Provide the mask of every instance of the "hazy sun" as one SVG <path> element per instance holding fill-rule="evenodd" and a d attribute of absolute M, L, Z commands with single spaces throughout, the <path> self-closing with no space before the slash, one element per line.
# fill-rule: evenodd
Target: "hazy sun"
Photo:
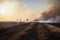
<path fill-rule="evenodd" d="M 1 14 L 5 15 L 9 14 L 7 12 L 9 11 L 4 7 L 2 7 L 1 10 Z"/>
<path fill-rule="evenodd" d="M 11 12 L 11 6 L 10 8 L 8 4 L 3 4 L 1 5 L 0 6 L 0 14 L 4 16 L 10 16 Z"/>

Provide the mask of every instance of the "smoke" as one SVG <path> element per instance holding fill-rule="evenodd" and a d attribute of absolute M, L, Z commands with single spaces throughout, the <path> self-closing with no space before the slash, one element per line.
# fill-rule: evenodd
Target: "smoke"
<path fill-rule="evenodd" d="M 51 5 L 52 5 L 50 8 L 42 13 L 42 17 L 43 19 L 42 20 L 48 21 L 53 23 L 54 22 L 59 22 L 60 24 L 60 0 L 49 0 Z"/>
<path fill-rule="evenodd" d="M 16 0 L 11 0 L 13 1 L 9 0 L 7 0 L 3 1 L 5 0 L 0 0 L 0 9 L 1 11 L 1 8 L 7 9 L 8 13 L 7 11 L 5 15 L 4 12 L 2 16 L 0 11 L 0 22 L 1 21 L 18 21 L 16 20 L 20 21 L 21 18 L 23 20 L 21 21 L 26 21 L 26 19 L 29 19 L 29 21 L 32 21 L 36 19 L 37 20 L 43 20 L 44 22 L 44 20 L 52 22 L 60 22 L 60 0 L 48 0 L 49 2 L 48 1 L 49 5 L 51 5 L 48 9 L 43 11 L 44 12 L 40 12 L 40 10 L 32 10 L 28 7 L 26 7 L 28 6 L 20 2 L 19 4 Z"/>

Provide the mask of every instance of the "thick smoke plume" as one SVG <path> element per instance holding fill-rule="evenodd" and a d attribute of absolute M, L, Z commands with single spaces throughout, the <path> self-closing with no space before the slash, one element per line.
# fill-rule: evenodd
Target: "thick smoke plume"
<path fill-rule="evenodd" d="M 50 4 L 51 2 L 52 4 L 51 3 L 52 7 L 51 7 L 47 10 L 42 13 L 42 17 L 43 19 L 42 20 L 53 22 L 60 22 L 60 7 L 59 3 L 60 5 L 60 0 L 51 0 Z"/>

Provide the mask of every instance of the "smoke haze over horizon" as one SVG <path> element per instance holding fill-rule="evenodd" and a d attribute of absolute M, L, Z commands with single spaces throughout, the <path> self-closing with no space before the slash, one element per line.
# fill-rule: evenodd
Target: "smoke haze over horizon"
<path fill-rule="evenodd" d="M 29 19 L 29 21 L 33 21 L 37 19 L 39 21 L 46 21 L 55 22 L 59 22 L 60 20 L 60 7 L 59 3 L 60 5 L 60 0 L 11 0 L 13 1 L 9 0 L 7 0 L 3 1 L 5 0 L 0 0 L 0 21 L 20 21 L 21 18 L 23 20 L 21 21 L 26 21 L 26 19 Z"/>
<path fill-rule="evenodd" d="M 52 6 L 53 7 L 48 8 L 50 9 L 42 13 L 43 16 L 43 20 L 53 22 L 51 23 L 55 22 L 60 23 L 60 1 L 58 0 L 51 0 Z"/>

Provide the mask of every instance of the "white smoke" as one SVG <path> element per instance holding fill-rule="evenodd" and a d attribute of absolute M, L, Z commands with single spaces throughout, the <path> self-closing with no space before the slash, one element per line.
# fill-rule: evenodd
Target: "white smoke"
<path fill-rule="evenodd" d="M 49 3 L 53 6 L 51 7 L 47 10 L 42 13 L 43 16 L 41 17 L 43 18 L 41 22 L 50 23 L 60 23 L 60 0 L 50 0 L 51 2 Z"/>

